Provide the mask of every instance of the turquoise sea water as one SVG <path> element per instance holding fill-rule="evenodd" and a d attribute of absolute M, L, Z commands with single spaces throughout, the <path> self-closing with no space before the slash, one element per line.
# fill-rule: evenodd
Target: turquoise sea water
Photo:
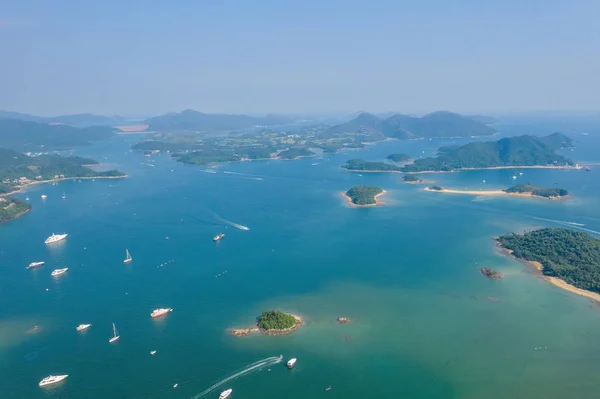
<path fill-rule="evenodd" d="M 423 186 L 402 184 L 399 174 L 354 174 L 339 168 L 349 158 L 381 159 L 393 152 L 405 152 L 414 157 L 433 155 L 437 147 L 466 140 L 442 140 L 380 143 L 363 150 L 300 160 L 226 164 L 214 169 L 181 165 L 161 155 L 149 159 L 128 150 L 140 137 L 122 136 L 75 151 L 76 155 L 89 156 L 128 172 L 129 179 L 84 181 L 34 186 L 19 197 L 29 196 L 34 209 L 23 218 L 0 227 L 0 398 L 193 398 L 223 379 L 240 374 L 202 396 L 215 399 L 225 388 L 233 388 L 232 399 L 265 398 L 507 398 L 595 398 L 600 387 L 597 372 L 600 362 L 600 308 L 589 300 L 560 290 L 540 279 L 520 263 L 499 255 L 491 237 L 540 226 L 568 227 L 600 231 L 600 172 L 553 170 L 497 170 L 425 175 L 448 188 L 495 189 L 513 185 L 512 175 L 524 172 L 516 181 L 567 188 L 575 196 L 567 201 L 451 195 L 423 192 Z M 303 315 L 308 325 L 290 336 L 232 338 L 226 328 L 250 326 L 262 310 L 276 308 Z M 387 190 L 385 207 L 357 209 L 347 207 L 339 193 L 356 184 L 375 184 Z M 565 154 L 576 161 L 599 162 L 600 138 L 575 134 L 577 150 Z M 41 389 L 36 384 L 47 374 L 70 374 L 65 383 Z M 477 270 L 486 265 L 506 274 L 501 281 L 486 280 Z M 68 240 L 53 247 L 42 243 L 52 232 L 69 232 Z M 270 356 L 298 357 L 297 367 L 290 371 Z M 167 317 L 155 321 L 148 316 L 155 307 L 175 308 Z M 110 346 L 111 322 L 115 322 L 122 338 Z M 51 269 L 69 266 L 67 274 L 54 280 Z M 25 270 L 27 263 L 40 260 L 48 262 L 39 269 Z M 90 330 L 78 334 L 74 328 L 81 323 L 92 323 Z M 127 266 L 122 261 L 127 247 L 135 260 Z M 337 316 L 351 317 L 351 325 L 336 324 Z M 216 245 L 211 238 L 220 231 L 227 236 Z M 510 125 L 505 132 L 523 133 Z M 26 333 L 36 324 L 39 332 Z"/>

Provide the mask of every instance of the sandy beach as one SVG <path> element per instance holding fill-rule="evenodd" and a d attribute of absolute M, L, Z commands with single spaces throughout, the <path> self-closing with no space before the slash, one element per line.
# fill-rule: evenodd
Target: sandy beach
<path fill-rule="evenodd" d="M 385 205 L 385 202 L 379 200 L 379 198 L 387 193 L 387 192 L 388 191 L 384 190 L 382 192 L 374 196 L 376 203 L 374 204 L 361 205 L 353 203 L 351 198 L 345 193 L 347 192 L 341 192 L 341 196 L 346 200 L 349 206 L 354 207 L 360 208 L 365 207 L 372 207 L 381 206 Z"/>
<path fill-rule="evenodd" d="M 513 255 L 513 251 L 505 248 L 500 245 L 498 241 L 496 241 L 497 245 L 500 249 L 503 254 L 517 260 L 527 264 L 533 267 L 538 273 L 541 278 L 562 289 L 581 296 L 600 302 L 600 294 L 594 292 L 581 289 L 574 286 L 565 282 L 565 281 L 558 278 L 557 277 L 547 276 L 543 274 L 543 266 L 540 262 L 534 261 L 529 261 L 517 258 Z"/>
<path fill-rule="evenodd" d="M 474 195 L 481 196 L 503 196 L 524 197 L 545 199 L 552 200 L 557 200 L 566 199 L 572 197 L 569 195 L 558 197 L 546 197 L 533 195 L 532 193 L 508 193 L 502 190 L 462 190 L 448 189 L 444 188 L 441 190 L 433 190 L 428 187 L 424 189 L 425 191 L 454 194 Z"/>

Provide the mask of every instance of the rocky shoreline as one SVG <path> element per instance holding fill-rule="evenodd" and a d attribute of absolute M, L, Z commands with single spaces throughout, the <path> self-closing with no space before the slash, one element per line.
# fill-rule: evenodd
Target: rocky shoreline
<path fill-rule="evenodd" d="M 268 330 L 260 328 L 258 324 L 254 327 L 248 328 L 231 328 L 227 330 L 231 335 L 236 336 L 247 336 L 255 333 L 259 333 L 263 335 L 273 336 L 290 334 L 300 328 L 303 324 L 303 320 L 300 316 L 296 315 L 292 315 L 296 321 L 293 327 L 282 329 L 270 329 Z"/>
<path fill-rule="evenodd" d="M 339 317 L 335 320 L 340 324 L 347 324 L 351 322 L 351 319 L 346 317 Z"/>

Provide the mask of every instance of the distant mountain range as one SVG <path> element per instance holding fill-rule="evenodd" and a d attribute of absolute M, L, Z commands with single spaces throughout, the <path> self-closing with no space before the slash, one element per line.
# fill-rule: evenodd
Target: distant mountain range
<path fill-rule="evenodd" d="M 221 131 L 243 129 L 258 126 L 268 126 L 289 124 L 295 122 L 292 118 L 284 116 L 275 115 L 271 114 L 263 117 L 256 117 L 240 114 L 207 114 L 192 110 L 186 110 L 180 113 L 171 113 L 147 119 L 143 122 L 149 125 L 149 129 L 158 131 L 165 130 L 187 130 L 210 131 Z"/>
<path fill-rule="evenodd" d="M 24 113 L 5 111 L 0 110 L 0 119 L 11 119 L 50 124 L 63 124 L 78 127 L 101 126 L 114 126 L 131 124 L 131 119 L 119 116 L 114 116 L 110 117 L 88 113 L 82 114 L 63 115 L 52 117 L 42 117 Z"/>
<path fill-rule="evenodd" d="M 81 128 L 59 124 L 59 125 L 14 119 L 0 119 L 0 147 L 4 147 L 24 151 L 39 151 L 45 149 L 60 149 L 69 148 L 76 146 L 86 145 L 93 141 L 105 139 L 114 135 L 114 129 L 107 126 L 96 126 Z"/>
<path fill-rule="evenodd" d="M 380 134 L 386 137 L 402 139 L 427 138 L 488 136 L 495 134 L 496 130 L 479 121 L 469 117 L 445 111 L 439 111 L 431 113 L 419 118 L 401 114 L 397 114 L 384 118 L 379 117 L 369 113 L 362 113 L 348 122 L 331 127 L 330 131 L 334 133 L 361 133 Z"/>

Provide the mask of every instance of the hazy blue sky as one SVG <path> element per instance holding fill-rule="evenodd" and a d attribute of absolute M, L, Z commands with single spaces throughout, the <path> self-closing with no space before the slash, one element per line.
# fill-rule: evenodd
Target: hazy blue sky
<path fill-rule="evenodd" d="M 252 1 L 176 1 L 2 0 L 0 7 L 0 108 L 45 115 L 77 112 L 150 114 L 191 108 L 207 112 L 233 112 L 242 113 L 340 111 L 357 110 L 423 112 L 438 109 L 474 112 L 526 110 L 600 110 L 600 1 L 512 0 L 328 1 L 324 0 Z"/>

